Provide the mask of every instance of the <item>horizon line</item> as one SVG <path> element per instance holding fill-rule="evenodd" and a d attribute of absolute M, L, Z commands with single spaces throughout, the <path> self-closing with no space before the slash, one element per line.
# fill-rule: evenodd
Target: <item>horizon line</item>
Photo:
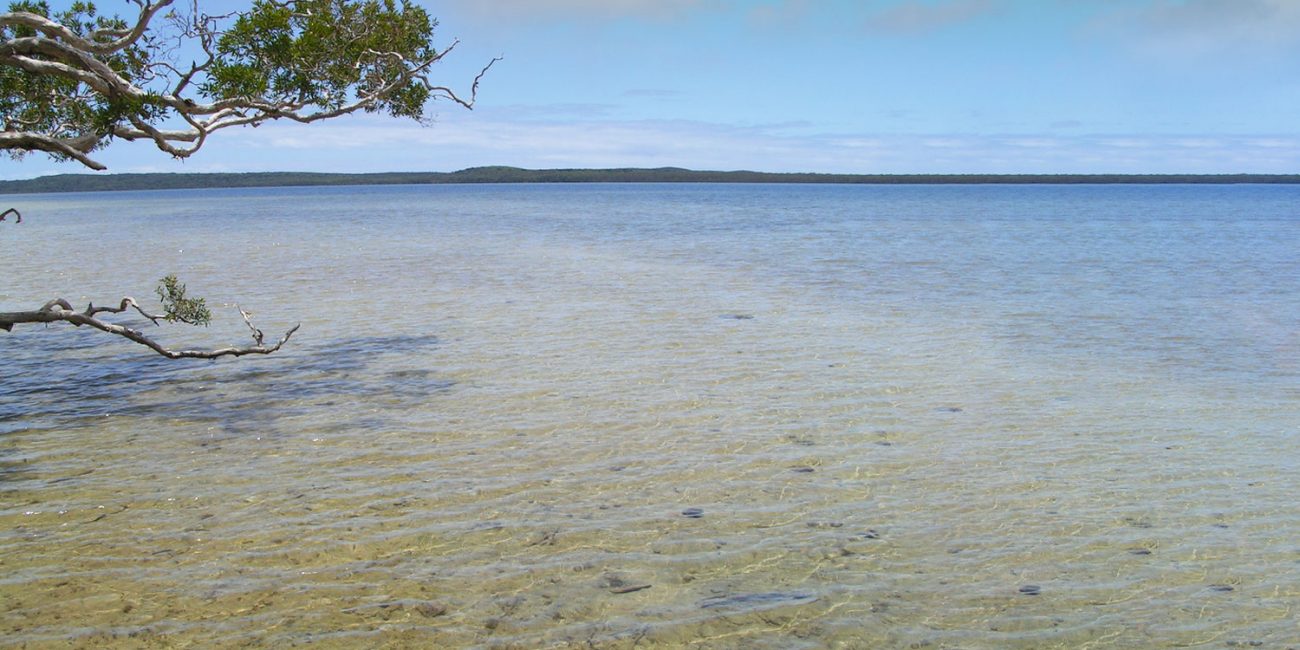
<path fill-rule="evenodd" d="M 52 174 L 28 179 L 0 181 L 0 194 L 21 194 L 109 191 L 309 186 L 425 184 L 537 184 L 614 183 L 847 184 L 871 185 L 936 184 L 962 185 L 999 184 L 1300 184 L 1300 174 L 1236 173 L 937 173 L 903 173 L 766 172 L 747 170 L 695 170 L 678 167 L 559 168 L 531 169 L 508 166 L 473 166 L 455 171 L 349 172 L 265 171 L 249 172 L 125 172 Z"/>

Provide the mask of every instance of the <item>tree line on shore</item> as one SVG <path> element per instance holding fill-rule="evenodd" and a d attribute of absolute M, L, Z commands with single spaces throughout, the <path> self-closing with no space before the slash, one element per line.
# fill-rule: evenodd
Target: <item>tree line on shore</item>
<path fill-rule="evenodd" d="M 352 185 L 512 183 L 776 183 L 799 184 L 1239 184 L 1243 183 L 1300 184 L 1300 174 L 1236 174 L 1214 175 L 1190 174 L 853 174 L 781 173 L 746 171 L 701 171 L 670 167 L 661 168 L 583 169 L 527 169 L 503 166 L 469 168 L 454 172 L 401 172 L 357 174 L 290 172 L 222 173 L 67 174 L 46 176 L 32 179 L 0 182 L 0 194 L 179 189 Z"/>

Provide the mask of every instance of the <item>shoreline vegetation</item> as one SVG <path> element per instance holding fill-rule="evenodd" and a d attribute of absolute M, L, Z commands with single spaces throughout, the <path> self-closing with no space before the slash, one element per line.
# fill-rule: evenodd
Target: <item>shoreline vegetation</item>
<path fill-rule="evenodd" d="M 1300 184 L 1300 174 L 861 174 L 783 173 L 744 171 L 699 171 L 680 168 L 560 169 L 534 170 L 502 166 L 470 168 L 454 172 L 330 173 L 287 172 L 221 173 L 60 174 L 22 180 L 0 181 L 0 194 L 80 192 L 143 190 L 303 186 L 521 183 L 750 183 L 805 184 L 1224 184 Z"/>

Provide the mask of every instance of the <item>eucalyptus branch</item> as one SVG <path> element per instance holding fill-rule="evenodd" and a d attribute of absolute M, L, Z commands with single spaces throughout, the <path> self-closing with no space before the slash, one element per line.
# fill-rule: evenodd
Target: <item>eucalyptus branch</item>
<path fill-rule="evenodd" d="M 0 14 L 0 26 L 23 26 L 39 32 L 50 38 L 65 42 L 73 48 L 95 55 L 106 55 L 119 52 L 131 46 L 144 35 L 150 22 L 160 10 L 171 4 L 173 0 L 161 0 L 156 3 L 143 3 L 141 10 L 134 27 L 117 38 L 108 42 L 102 42 L 80 36 L 66 26 L 47 17 L 28 12 L 13 12 Z"/>
<path fill-rule="evenodd" d="M 95 307 L 92 303 L 85 311 L 77 312 L 67 300 L 59 298 L 50 301 L 35 311 L 0 313 L 0 329 L 11 331 L 14 325 L 29 323 L 45 323 L 68 322 L 77 327 L 88 326 L 110 334 L 120 336 L 147 347 L 161 355 L 171 359 L 191 358 L 212 359 L 227 356 L 241 356 L 253 354 L 270 354 L 279 350 L 299 328 L 300 324 L 293 326 L 273 345 L 266 345 L 261 331 L 254 327 L 247 312 L 239 310 L 245 321 L 253 332 L 254 344 L 249 346 L 230 346 L 207 350 L 174 350 L 166 347 L 136 329 L 97 318 L 100 313 L 121 313 L 133 308 L 156 325 L 168 316 L 147 313 L 133 298 L 125 297 L 117 307 Z"/>
<path fill-rule="evenodd" d="M 131 308 L 133 308 L 144 317 L 148 319 L 156 325 L 166 317 L 146 312 L 132 297 L 124 297 L 118 307 L 96 307 L 91 302 L 82 314 L 93 318 L 100 313 L 121 313 Z M 61 299 L 47 304 L 44 308 L 50 308 L 53 303 L 58 303 L 66 309 L 70 310 L 73 308 Z"/>
<path fill-rule="evenodd" d="M 97 170 L 103 170 L 107 167 L 90 158 L 86 153 L 95 143 L 94 138 L 60 138 L 32 132 L 5 131 L 0 133 L 0 149 L 17 149 L 27 151 L 42 151 L 67 157 L 77 161 L 89 168 Z"/>

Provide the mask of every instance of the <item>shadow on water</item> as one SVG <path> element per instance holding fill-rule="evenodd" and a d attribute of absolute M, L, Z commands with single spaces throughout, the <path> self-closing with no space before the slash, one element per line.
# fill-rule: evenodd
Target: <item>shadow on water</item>
<path fill-rule="evenodd" d="M 331 409 L 331 427 L 382 428 L 388 419 L 384 412 L 399 413 L 451 390 L 455 383 L 438 375 L 437 369 L 411 366 L 440 343 L 434 335 L 367 336 L 301 343 L 274 355 L 212 361 L 168 360 L 133 347 L 107 346 L 102 333 L 73 330 L 59 333 L 41 332 L 7 335 L 0 351 L 8 358 L 0 375 L 0 436 L 24 430 L 76 427 L 106 416 L 165 419 L 171 422 L 205 423 L 228 436 L 275 434 L 280 419 L 319 413 L 320 409 Z M 361 410 L 352 407 L 362 403 L 380 407 Z"/>
<path fill-rule="evenodd" d="M 30 466 L 21 460 L 0 459 L 0 483 L 11 481 L 18 481 L 28 477 L 31 473 Z"/>

